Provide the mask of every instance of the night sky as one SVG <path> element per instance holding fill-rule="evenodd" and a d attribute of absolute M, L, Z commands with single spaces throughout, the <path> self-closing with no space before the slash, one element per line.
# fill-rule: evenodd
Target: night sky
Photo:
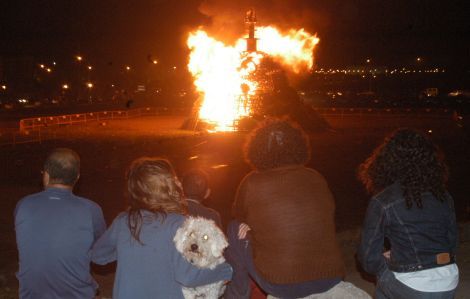
<path fill-rule="evenodd" d="M 128 63 L 135 65 L 146 63 L 149 54 L 168 64 L 186 65 L 187 51 L 185 44 L 186 34 L 192 29 L 202 26 L 213 34 L 228 42 L 243 34 L 243 20 L 245 11 L 253 6 L 257 11 L 259 25 L 275 25 L 282 29 L 303 28 L 312 33 L 317 33 L 321 40 L 317 50 L 317 61 L 320 66 L 343 66 L 359 64 L 369 57 L 378 65 L 399 65 L 410 64 L 418 56 L 425 58 L 428 64 L 470 66 L 470 11 L 465 8 L 465 1 L 419 0 L 354 0 L 323 0 L 319 1 L 297 0 L 284 1 L 276 0 L 242 0 L 232 1 L 172 0 L 98 1 L 8 0 L 2 2 L 0 13 L 0 55 L 29 55 L 43 59 L 65 59 L 79 53 L 96 62 Z"/>

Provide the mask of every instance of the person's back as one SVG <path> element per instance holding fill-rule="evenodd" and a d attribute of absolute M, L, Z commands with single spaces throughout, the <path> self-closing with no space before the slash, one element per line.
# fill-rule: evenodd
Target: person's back
<path fill-rule="evenodd" d="M 448 200 L 443 202 L 439 200 L 430 192 L 423 192 L 421 200 L 424 208 L 414 206 L 407 208 L 406 203 L 401 186 L 397 183 L 388 187 L 374 198 L 382 205 L 388 207 L 383 210 L 387 216 L 385 236 L 390 242 L 391 253 L 392 259 L 387 262 L 390 269 L 401 272 L 418 264 L 425 266 L 434 264 L 436 257 L 439 253 L 450 252 L 455 252 L 455 248 L 456 240 L 450 240 L 448 237 L 457 235 L 455 221 L 450 221 L 455 215 L 452 198 L 448 195 Z"/>
<path fill-rule="evenodd" d="M 188 206 L 188 215 L 190 215 L 196 217 L 202 217 L 206 219 L 212 220 L 221 228 L 222 226 L 220 214 L 215 210 L 205 206 L 203 204 L 196 200 L 190 199 L 192 198 L 187 198 Z"/>
<path fill-rule="evenodd" d="M 238 188 L 233 207 L 234 221 L 229 222 L 227 232 L 229 243 L 226 253 L 226 258 L 234 268 L 234 278 L 227 288 L 224 298 L 250 298 L 249 280 L 249 276 L 268 294 L 281 298 L 301 298 L 309 295 L 324 293 L 331 289 L 339 287 L 344 271 L 343 259 L 336 239 L 334 217 L 335 203 L 326 181 L 320 173 L 305 166 L 310 158 L 310 147 L 308 137 L 302 129 L 295 124 L 285 119 L 268 119 L 249 135 L 244 146 L 245 159 L 254 169 L 243 178 Z"/>
<path fill-rule="evenodd" d="M 71 186 L 65 189 L 63 185 L 48 179 L 49 183 L 45 183 L 46 189 L 41 192 L 28 196 L 19 201 L 15 210 L 15 226 L 19 257 L 19 269 L 17 276 L 19 283 L 19 298 L 94 298 L 96 291 L 97 285 L 90 273 L 90 258 L 88 254 L 94 242 L 105 230 L 105 224 L 100 207 L 95 202 L 73 195 Z M 44 167 L 48 177 L 55 170 Z"/>
<path fill-rule="evenodd" d="M 339 248 L 336 244 L 334 214 L 335 207 L 333 197 L 323 176 L 316 171 L 299 165 L 293 165 L 264 171 L 255 171 L 246 176 L 240 186 L 238 200 L 234 208 L 235 216 L 251 228 L 253 252 L 253 260 L 260 274 L 271 282 L 282 283 L 290 283 L 327 277 L 331 275 L 337 275 L 343 271 L 342 257 Z M 322 256 L 320 263 L 318 256 Z"/>
<path fill-rule="evenodd" d="M 183 298 L 181 285 L 195 278 L 187 277 L 189 264 L 186 264 L 178 257 L 179 253 L 175 250 L 168 250 L 174 245 L 173 241 L 176 231 L 186 219 L 183 215 L 169 214 L 164 218 L 147 211 L 143 211 L 144 216 L 140 233 L 140 243 L 134 240 L 127 224 L 129 219 L 127 213 L 123 213 L 117 217 L 110 228 L 110 233 L 116 240 L 118 261 L 112 298 Z M 106 258 L 106 248 L 94 250 L 93 257 L 95 262 L 102 264 L 112 261 Z M 97 244 L 98 248 L 106 240 L 101 240 Z"/>

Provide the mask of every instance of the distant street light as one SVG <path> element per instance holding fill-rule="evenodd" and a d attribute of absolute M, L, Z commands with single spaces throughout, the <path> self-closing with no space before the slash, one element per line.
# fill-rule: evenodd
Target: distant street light
<path fill-rule="evenodd" d="M 158 65 L 158 61 L 157 60 L 153 60 L 152 63 L 156 65 L 157 63 Z"/>
<path fill-rule="evenodd" d="M 51 73 L 52 70 L 49 68 L 48 68 L 45 70 L 49 73 Z"/>
<path fill-rule="evenodd" d="M 66 90 L 69 89 L 69 85 L 67 84 L 63 84 L 62 87 L 62 89 Z"/>
<path fill-rule="evenodd" d="M 92 70 L 93 67 L 90 65 L 86 68 L 88 68 L 88 70 Z"/>
<path fill-rule="evenodd" d="M 6 90 L 7 88 L 7 86 L 5 85 L 1 85 L 2 90 Z"/>
<path fill-rule="evenodd" d="M 43 64 L 38 65 L 40 66 L 40 68 L 44 69 L 45 67 L 45 65 Z"/>
<path fill-rule="evenodd" d="M 417 62 L 421 62 L 422 60 L 422 58 L 421 57 L 417 57 L 416 60 Z"/>
<path fill-rule="evenodd" d="M 129 66 L 127 66 L 125 67 L 128 72 L 131 68 L 130 66 Z"/>
<path fill-rule="evenodd" d="M 86 85 L 89 89 L 93 88 L 93 83 L 89 82 L 87 82 Z"/>
<path fill-rule="evenodd" d="M 83 57 L 79 55 L 77 55 L 76 58 L 77 61 L 81 62 L 83 59 Z"/>
<path fill-rule="evenodd" d="M 371 63 L 371 59 L 369 57 L 366 61 L 367 63 Z"/>

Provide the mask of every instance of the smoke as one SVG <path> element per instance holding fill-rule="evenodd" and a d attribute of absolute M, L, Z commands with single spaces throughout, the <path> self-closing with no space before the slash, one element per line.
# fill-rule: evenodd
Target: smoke
<path fill-rule="evenodd" d="M 211 35 L 227 43 L 233 42 L 244 34 L 244 19 L 246 11 L 253 7 L 256 10 L 259 26 L 267 26 L 272 25 L 282 30 L 286 30 L 291 28 L 298 29 L 303 28 L 312 33 L 318 33 L 321 39 L 321 31 L 327 27 L 329 23 L 328 15 L 318 7 L 308 1 L 302 0 L 238 0 L 234 1 L 218 0 L 204 0 L 199 7 L 199 11 L 211 19 L 211 24 L 204 28 Z"/>

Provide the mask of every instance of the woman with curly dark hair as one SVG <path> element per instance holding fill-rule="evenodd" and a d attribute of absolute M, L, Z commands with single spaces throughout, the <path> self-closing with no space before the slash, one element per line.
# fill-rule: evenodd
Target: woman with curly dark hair
<path fill-rule="evenodd" d="M 363 228 L 360 246 L 358 252 L 358 259 L 366 271 L 377 276 L 376 298 L 453 298 L 458 284 L 459 274 L 455 259 L 457 244 L 457 226 L 453 200 L 446 189 L 448 174 L 447 167 L 440 151 L 427 135 L 411 129 L 399 129 L 390 135 L 359 168 L 359 177 L 367 189 L 373 196 L 369 204 Z M 390 245 L 390 251 L 383 252 L 385 238 Z"/>
<path fill-rule="evenodd" d="M 127 188 L 129 200 L 129 207 L 127 211 L 118 215 L 111 226 L 95 244 L 92 251 L 92 261 L 98 264 L 106 264 L 113 261 L 117 261 L 117 267 L 113 291 L 113 298 L 163 298 L 178 298 L 183 299 L 182 286 L 193 287 L 222 280 L 229 280 L 232 273 L 230 265 L 226 263 L 221 264 L 212 270 L 198 268 L 187 261 L 177 250 L 173 241 L 177 230 L 185 220 L 186 208 L 186 202 L 182 194 L 181 186 L 169 161 L 159 158 L 149 158 L 145 157 L 135 160 L 131 165 L 127 174 Z"/>
<path fill-rule="evenodd" d="M 251 277 L 264 291 L 273 296 L 283 298 L 299 298 L 314 294 L 327 292 L 337 286 L 343 286 L 344 265 L 341 253 L 336 240 L 334 215 L 335 211 L 335 203 L 326 181 L 320 173 L 305 166 L 310 157 L 309 139 L 301 128 L 286 119 L 269 119 L 254 130 L 247 140 L 245 146 L 245 159 L 254 169 L 240 182 L 234 204 L 234 215 L 236 220 L 230 223 L 228 229 L 229 246 L 226 252 L 226 257 L 234 269 L 234 276 L 225 293 L 225 298 L 250 298 L 249 278 Z"/>

